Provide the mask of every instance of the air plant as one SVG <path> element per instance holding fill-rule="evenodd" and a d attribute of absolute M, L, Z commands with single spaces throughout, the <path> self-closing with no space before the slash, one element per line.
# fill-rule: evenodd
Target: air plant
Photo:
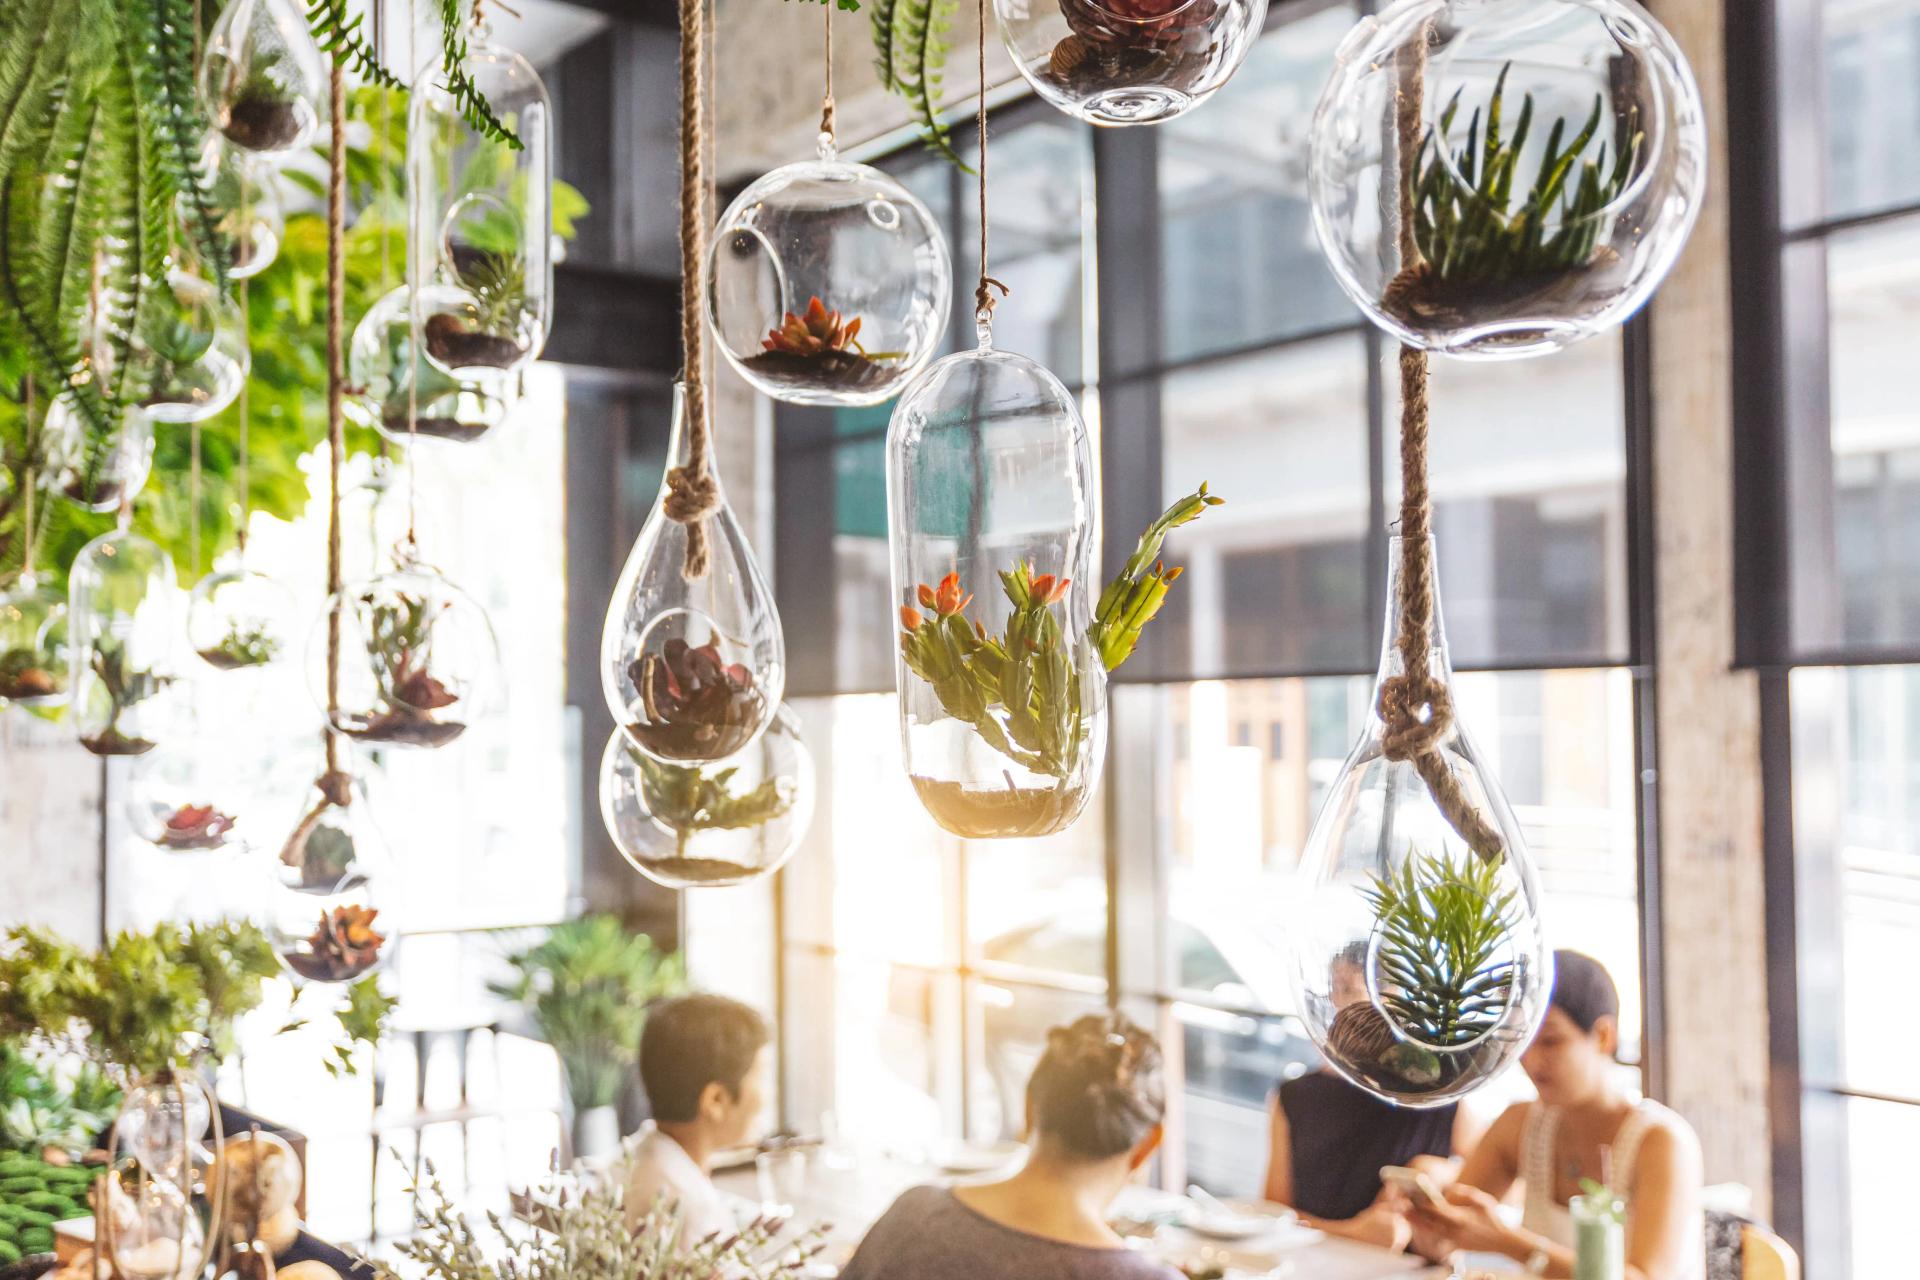
<path fill-rule="evenodd" d="M 156 843 L 163 848 L 175 851 L 195 851 L 222 847 L 235 825 L 235 820 L 210 804 L 189 804 L 180 806 L 166 817 Z"/>
<path fill-rule="evenodd" d="M 266 622 L 236 617 L 229 620 L 226 632 L 216 644 L 198 651 L 198 657 L 219 670 L 233 670 L 265 665 L 277 657 L 282 642 Z"/>
<path fill-rule="evenodd" d="M 433 714 L 461 701 L 430 669 L 432 629 L 445 603 L 435 607 L 417 596 L 399 592 L 386 599 L 369 593 L 360 600 L 367 611 L 369 655 L 373 665 L 380 708 L 347 732 L 360 739 L 438 746 L 462 734 L 464 722 L 436 719 Z"/>
<path fill-rule="evenodd" d="M 464 304 L 456 310 L 440 310 L 427 317 L 424 326 L 425 347 L 435 360 L 450 368 L 511 368 L 527 354 L 527 344 L 517 335 L 527 309 L 525 261 L 518 252 L 483 249 L 469 245 L 454 246 L 454 273 L 465 291 Z"/>
<path fill-rule="evenodd" d="M 628 677 L 640 691 L 644 719 L 625 726 L 632 738 L 657 756 L 690 761 L 721 760 L 746 746 L 764 720 L 764 698 L 749 667 L 724 660 L 718 638 L 696 647 L 676 636 L 665 641 L 658 653 L 646 653 L 629 666 Z"/>
<path fill-rule="evenodd" d="M 990 636 L 983 625 L 964 616 L 974 596 L 964 590 L 956 574 L 948 574 L 937 586 L 919 585 L 914 604 L 901 607 L 901 652 L 910 672 L 931 685 L 946 715 L 970 725 L 991 747 L 1030 772 L 1065 780 L 1077 766 L 1087 732 L 1080 700 L 1080 675 L 1054 607 L 1064 599 L 1071 582 L 1022 563 L 999 575 L 1012 611 L 1004 635 Z M 1146 625 L 1156 616 L 1182 569 L 1166 567 L 1158 556 L 1168 534 L 1222 501 L 1202 487 L 1170 507 L 1144 533 L 1127 563 L 1101 595 L 1086 636 L 1105 670 L 1114 670 L 1132 654 Z"/>
<path fill-rule="evenodd" d="M 1502 70 L 1488 104 L 1474 108 L 1464 146 L 1450 155 L 1441 151 L 1461 105 L 1458 91 L 1421 147 L 1411 194 L 1415 238 L 1421 261 L 1408 265 L 1389 287 L 1384 303 L 1391 309 L 1420 316 L 1452 310 L 1478 299 L 1520 296 L 1551 284 L 1555 278 L 1593 265 L 1609 251 L 1597 247 L 1606 225 L 1601 213 L 1619 197 L 1634 173 L 1645 136 L 1628 122 L 1609 162 L 1608 141 L 1599 136 L 1604 114 L 1603 99 L 1597 94 L 1590 115 L 1570 140 L 1568 118 L 1555 120 L 1530 186 L 1515 190 L 1516 172 L 1534 123 L 1534 97 L 1526 95 L 1512 137 L 1502 135 L 1504 97 L 1510 64 Z"/>
<path fill-rule="evenodd" d="M 1434 1049 L 1457 1049 L 1472 1043 L 1499 1026 L 1513 998 L 1514 965 L 1501 954 L 1518 920 L 1514 911 L 1515 890 L 1499 884 L 1500 863 L 1469 855 L 1454 857 L 1444 853 L 1411 855 L 1398 870 L 1379 876 L 1362 892 L 1374 913 L 1379 941 L 1375 950 L 1380 1005 L 1403 1036 Z"/>
<path fill-rule="evenodd" d="M 360 977 L 378 963 L 386 938 L 372 927 L 378 913 L 378 908 L 343 904 L 321 914 L 316 928 L 306 941 L 307 950 L 287 956 L 287 962 L 300 976 L 317 981 L 338 982 Z"/>
<path fill-rule="evenodd" d="M 124 641 L 104 635 L 91 647 L 90 666 L 109 702 L 106 722 L 98 732 L 81 738 L 82 745 L 97 755 L 138 755 L 151 750 L 156 744 L 151 740 L 123 733 L 118 725 L 126 711 L 157 694 L 169 684 L 172 678 L 132 665 Z"/>

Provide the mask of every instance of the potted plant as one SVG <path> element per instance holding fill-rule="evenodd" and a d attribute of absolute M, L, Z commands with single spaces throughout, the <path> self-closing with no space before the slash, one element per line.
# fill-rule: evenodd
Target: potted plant
<path fill-rule="evenodd" d="M 80 738 L 82 745 L 95 754 L 104 756 L 137 755 L 150 751 L 156 745 L 151 739 L 121 731 L 120 721 L 128 711 L 162 691 L 173 679 L 136 665 L 130 660 L 125 641 L 106 634 L 95 641 L 90 650 L 89 664 L 107 701 L 106 719 L 99 729 Z"/>
<path fill-rule="evenodd" d="M 628 932 L 614 915 L 598 915 L 557 924 L 540 943 L 506 957 L 514 973 L 513 980 L 492 984 L 493 993 L 524 1006 L 538 1032 L 560 1056 L 574 1113 L 573 1137 L 575 1154 L 595 1158 L 612 1155 L 621 1134 L 616 1104 L 637 1063 L 639 1040 L 648 1004 L 685 988 L 682 957 L 661 952 L 647 936 Z"/>

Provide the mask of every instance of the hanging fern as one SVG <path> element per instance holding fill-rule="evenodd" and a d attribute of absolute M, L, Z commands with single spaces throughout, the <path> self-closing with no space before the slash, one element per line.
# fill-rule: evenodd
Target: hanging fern
<path fill-rule="evenodd" d="M 134 86 L 139 118 L 151 144 L 143 148 L 152 163 L 150 171 L 139 176 L 155 197 L 181 195 L 183 231 L 199 261 L 211 269 L 222 291 L 227 287 L 227 263 L 217 231 L 218 213 L 209 194 L 209 175 L 202 169 L 209 126 L 195 93 L 195 41 L 193 0 L 136 0 L 127 8 L 135 39 L 123 42 Z M 136 43 L 144 48 L 125 48 Z"/>
<path fill-rule="evenodd" d="M 876 0 L 871 18 L 877 70 L 882 87 L 906 100 L 923 132 L 926 143 L 954 165 L 971 172 L 952 146 L 951 137 L 937 105 L 949 47 L 949 35 L 958 0 Z"/>
<path fill-rule="evenodd" d="M 391 89 L 405 90 L 406 86 L 384 66 L 360 30 L 364 14 L 349 14 L 348 0 L 311 0 L 308 10 L 308 19 L 315 38 L 322 50 L 339 60 L 369 84 Z"/>
<path fill-rule="evenodd" d="M 462 19 L 463 0 L 442 0 L 443 70 L 445 86 L 470 128 L 483 136 L 516 150 L 523 150 L 523 142 L 498 117 L 468 72 L 468 47 Z"/>

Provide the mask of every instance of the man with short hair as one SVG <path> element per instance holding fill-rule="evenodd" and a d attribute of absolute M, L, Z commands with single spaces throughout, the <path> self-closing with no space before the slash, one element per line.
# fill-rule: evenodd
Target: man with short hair
<path fill-rule="evenodd" d="M 630 1158 L 626 1205 L 629 1224 L 637 1224 L 659 1199 L 679 1206 L 683 1241 L 692 1242 L 736 1230 L 736 1221 L 708 1174 L 717 1152 L 756 1141 L 771 1071 L 771 1049 L 766 1021 L 748 1005 L 713 994 L 694 994 L 662 1002 L 649 1012 L 641 1039 L 639 1071 L 653 1117 L 629 1142 Z"/>

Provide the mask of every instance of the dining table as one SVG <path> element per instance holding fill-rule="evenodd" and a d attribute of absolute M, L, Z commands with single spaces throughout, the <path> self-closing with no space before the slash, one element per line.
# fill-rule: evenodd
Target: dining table
<path fill-rule="evenodd" d="M 1243 1199 L 1226 1202 L 1232 1209 L 1263 1218 L 1271 1226 L 1223 1235 L 1181 1194 L 1138 1184 L 1129 1186 L 1116 1201 L 1110 1218 L 1130 1245 L 1176 1266 L 1205 1264 L 1222 1268 L 1230 1280 L 1439 1280 L 1455 1273 L 1405 1254 L 1303 1228 L 1281 1207 Z M 846 1264 L 864 1234 L 902 1191 L 919 1184 L 950 1185 L 1002 1176 L 1017 1165 L 1019 1148 L 1009 1143 L 970 1152 L 963 1147 L 846 1151 L 814 1146 L 780 1199 L 749 1156 L 714 1173 L 716 1185 L 735 1200 L 737 1210 L 746 1215 L 762 1212 L 786 1218 L 791 1237 L 818 1227 L 826 1237 L 818 1274 L 825 1278 Z"/>

